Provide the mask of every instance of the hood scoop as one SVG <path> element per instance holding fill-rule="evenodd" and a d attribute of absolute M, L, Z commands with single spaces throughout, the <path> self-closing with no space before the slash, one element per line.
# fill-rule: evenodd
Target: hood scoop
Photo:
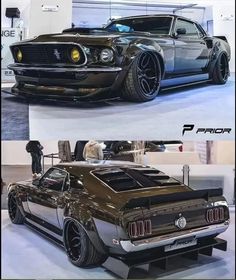
<path fill-rule="evenodd" d="M 90 28 L 78 27 L 74 27 L 76 28 L 71 28 L 63 30 L 63 33 L 71 33 L 88 34 L 93 34 L 97 33 L 101 34 L 108 33 L 102 28 Z"/>

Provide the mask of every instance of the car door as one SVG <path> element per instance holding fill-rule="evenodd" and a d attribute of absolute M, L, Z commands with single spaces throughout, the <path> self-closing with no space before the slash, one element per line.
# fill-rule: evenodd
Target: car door
<path fill-rule="evenodd" d="M 190 21 L 181 18 L 177 18 L 174 25 L 174 33 L 175 54 L 174 65 L 175 73 L 188 73 L 190 74 L 196 72 L 201 72 L 202 68 L 206 67 L 207 63 L 208 63 L 209 51 L 205 42 L 204 39 L 205 34 L 200 30 L 196 24 Z"/>
<path fill-rule="evenodd" d="M 28 195 L 28 204 L 31 214 L 52 225 L 60 229 L 60 225 L 58 219 L 57 210 L 61 205 L 63 201 L 63 191 L 65 190 L 66 182 L 68 179 L 68 173 L 65 171 L 58 168 L 53 167 L 48 170 L 41 178 L 36 185 L 32 187 Z"/>

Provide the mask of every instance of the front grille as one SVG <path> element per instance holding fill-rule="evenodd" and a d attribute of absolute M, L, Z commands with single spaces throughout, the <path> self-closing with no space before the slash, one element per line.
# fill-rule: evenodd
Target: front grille
<path fill-rule="evenodd" d="M 71 44 L 30 44 L 28 45 L 21 45 L 14 47 L 12 47 L 12 51 L 14 58 L 15 58 L 15 49 L 20 49 L 22 53 L 22 59 L 21 63 L 30 64 L 72 64 L 79 65 L 84 64 L 86 59 L 84 53 L 81 48 L 80 46 Z M 77 63 L 73 63 L 70 59 L 70 52 L 74 47 L 78 48 L 78 49 L 80 53 L 80 59 Z M 16 58 L 15 60 L 17 63 Z"/>

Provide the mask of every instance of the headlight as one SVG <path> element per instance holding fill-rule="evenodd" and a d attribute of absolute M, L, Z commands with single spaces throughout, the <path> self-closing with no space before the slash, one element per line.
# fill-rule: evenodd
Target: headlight
<path fill-rule="evenodd" d="M 100 54 L 100 60 L 104 63 L 111 62 L 113 59 L 113 51 L 110 49 L 103 49 Z"/>
<path fill-rule="evenodd" d="M 71 52 L 70 56 L 72 61 L 75 63 L 77 63 L 80 59 L 80 53 L 78 49 L 77 48 L 73 48 L 71 51 Z"/>
<path fill-rule="evenodd" d="M 18 47 L 15 51 L 15 57 L 17 61 L 17 62 L 21 62 L 23 57 L 23 55 L 20 49 Z"/>

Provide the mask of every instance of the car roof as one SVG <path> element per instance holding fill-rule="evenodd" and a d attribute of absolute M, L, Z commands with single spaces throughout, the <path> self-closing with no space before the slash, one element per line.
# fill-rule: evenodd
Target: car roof
<path fill-rule="evenodd" d="M 126 161 L 105 160 L 91 160 L 89 161 L 77 161 L 61 163 L 60 163 L 54 166 L 57 167 L 62 167 L 60 168 L 66 167 L 64 168 L 73 167 L 83 167 L 91 169 L 100 168 L 111 167 L 115 167 L 134 166 L 138 166 L 142 167 L 143 165 L 132 162 Z"/>
<path fill-rule="evenodd" d="M 160 17 L 172 17 L 179 18 L 190 21 L 194 22 L 196 22 L 188 18 L 174 14 L 151 14 L 149 15 L 141 15 L 131 16 L 118 18 L 111 21 L 112 23 L 112 21 L 121 20 L 129 19 L 142 18 Z"/>

